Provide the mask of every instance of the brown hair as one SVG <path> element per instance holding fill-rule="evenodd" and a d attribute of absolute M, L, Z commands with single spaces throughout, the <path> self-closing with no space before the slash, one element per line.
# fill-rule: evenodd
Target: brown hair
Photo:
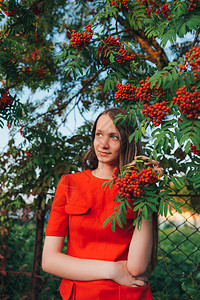
<path fill-rule="evenodd" d="M 135 126 L 127 125 L 125 121 L 124 123 L 119 125 L 117 124 L 116 123 L 116 127 L 120 134 L 121 146 L 119 160 L 119 171 L 121 170 L 122 166 L 123 166 L 129 163 L 133 160 L 136 155 L 141 155 L 143 154 L 141 142 L 140 139 L 136 144 L 133 138 L 129 144 L 129 136 L 134 132 L 137 127 L 137 125 Z M 98 164 L 98 160 L 95 153 L 94 148 L 94 141 L 97 122 L 99 118 L 103 115 L 108 115 L 113 121 L 117 115 L 121 113 L 122 114 L 127 116 L 129 114 L 128 113 L 125 109 L 121 108 L 111 108 L 106 110 L 99 115 L 94 123 L 92 131 L 92 144 L 89 150 L 86 154 L 83 159 L 83 165 L 85 169 L 91 169 L 93 170 L 97 168 Z"/>
<path fill-rule="evenodd" d="M 116 127 L 120 134 L 121 146 L 119 158 L 119 164 L 118 168 L 120 173 L 122 166 L 127 164 L 134 160 L 135 156 L 143 155 L 142 145 L 140 139 L 136 144 L 133 138 L 131 142 L 129 142 L 129 137 L 136 129 L 138 125 L 132 126 L 131 124 L 127 125 L 125 121 L 124 123 L 120 124 L 116 124 Z M 116 116 L 120 113 L 127 116 L 128 112 L 122 108 L 111 108 L 102 112 L 97 118 L 93 125 L 92 132 L 92 144 L 89 150 L 86 154 L 83 159 L 83 165 L 85 169 L 89 169 L 93 170 L 98 167 L 98 160 L 94 150 L 94 145 L 95 133 L 98 119 L 103 115 L 108 115 L 113 121 Z M 153 213 L 152 217 L 153 227 L 153 246 L 150 265 L 150 272 L 154 272 L 153 271 L 157 263 L 157 257 L 158 235 L 158 227 L 157 220 L 158 218 L 157 213 Z"/>

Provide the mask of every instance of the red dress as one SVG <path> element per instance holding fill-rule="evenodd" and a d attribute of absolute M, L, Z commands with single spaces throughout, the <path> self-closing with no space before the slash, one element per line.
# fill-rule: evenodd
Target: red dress
<path fill-rule="evenodd" d="M 103 230 L 103 224 L 106 218 L 112 214 L 113 210 L 117 205 L 113 200 L 118 191 L 113 184 L 111 188 L 102 189 L 102 185 L 105 179 L 100 179 L 92 175 L 91 170 L 86 170 L 81 172 L 62 176 L 58 184 L 49 219 L 46 230 L 46 236 L 68 236 L 67 254 L 74 257 L 86 259 L 95 259 L 111 261 L 127 260 L 129 245 L 133 233 L 125 227 L 122 229 L 117 225 L 114 233 L 109 222 Z M 122 286 L 111 280 L 98 280 L 86 282 L 84 281 L 71 281 L 63 278 L 60 287 L 60 293 L 64 300 L 72 299 L 85 300 L 153 300 L 149 284 L 145 287 L 132 287 Z M 126 214 L 127 222 L 129 229 L 133 219 L 133 213 L 130 209 Z"/>

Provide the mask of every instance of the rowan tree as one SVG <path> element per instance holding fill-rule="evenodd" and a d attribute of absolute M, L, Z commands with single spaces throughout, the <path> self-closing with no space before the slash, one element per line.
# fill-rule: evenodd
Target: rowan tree
<path fill-rule="evenodd" d="M 200 146 L 199 131 L 200 127 L 199 116 L 200 107 L 199 96 L 199 66 L 200 58 L 199 35 L 200 14 L 199 9 L 199 1 L 154 1 L 142 0 L 112 1 L 108 0 L 100 1 L 58 1 L 54 4 L 44 1 L 10 1 L 1 1 L 2 14 L 7 16 L 2 27 L 1 36 L 1 72 L 4 82 L 2 88 L 1 116 L 8 121 L 16 120 L 16 111 L 19 117 L 22 110 L 17 100 L 12 100 L 9 91 L 18 91 L 26 86 L 34 91 L 39 87 L 44 89 L 53 85 L 55 91 L 51 101 L 47 100 L 45 110 L 40 114 L 57 118 L 62 116 L 62 123 L 66 120 L 72 104 L 78 106 L 81 112 L 92 110 L 102 106 L 125 106 L 130 113 L 128 117 L 118 116 L 115 122 L 139 122 L 138 129 L 130 135 L 130 140 L 136 140 L 143 138 L 147 155 L 160 160 L 165 171 L 164 182 L 173 181 L 177 188 L 186 185 L 193 195 L 199 194 L 199 156 Z"/>
<path fill-rule="evenodd" d="M 129 112 L 128 117 L 118 116 L 115 122 L 138 122 L 138 128 L 129 138 L 135 140 L 142 139 L 146 153 L 152 158 L 160 160 L 165 173 L 163 184 L 170 186 L 169 182 L 172 181 L 177 193 L 184 188 L 190 192 L 191 204 L 199 199 L 200 176 L 199 168 L 200 140 L 199 136 L 200 126 L 199 114 L 200 110 L 200 47 L 199 43 L 200 23 L 200 0 L 178 0 L 174 1 L 158 0 L 104 0 L 94 1 L 76 0 L 66 1 L 62 0 L 50 1 L 43 0 L 33 1 L 1 0 L 0 15 L 1 24 L 0 41 L 0 75 L 1 79 L 0 122 L 6 121 L 13 131 L 22 126 L 26 143 L 21 151 L 18 147 L 17 154 L 11 158 L 21 163 L 23 171 L 30 157 L 25 153 L 26 149 L 38 166 L 45 165 L 46 153 L 54 157 L 53 149 L 41 148 L 40 156 L 43 160 L 39 164 L 37 151 L 33 151 L 37 134 L 32 128 L 42 128 L 43 136 L 48 139 L 49 124 L 47 120 L 55 124 L 56 130 L 68 120 L 69 113 L 76 106 L 82 114 L 88 111 L 95 111 L 98 107 L 124 106 Z M 25 87 L 30 89 L 33 93 L 39 89 L 52 89 L 51 97 L 42 99 L 35 109 L 36 113 L 31 111 L 33 118 L 28 119 L 30 109 L 28 104 L 22 104 L 21 93 Z M 14 169 L 10 168 L 6 179 L 1 183 L 6 185 L 8 179 L 15 181 L 11 175 Z M 10 141 L 10 156 L 15 148 Z M 84 128 L 79 134 L 84 134 Z M 73 141 L 79 141 L 74 136 Z M 18 154 L 24 157 L 19 159 Z M 57 184 L 53 181 L 52 186 Z M 59 148 L 59 153 L 63 150 Z"/>

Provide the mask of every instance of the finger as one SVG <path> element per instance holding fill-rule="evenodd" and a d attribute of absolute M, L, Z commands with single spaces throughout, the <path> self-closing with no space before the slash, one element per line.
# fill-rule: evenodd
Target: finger
<path fill-rule="evenodd" d="M 162 168 L 155 167 L 154 170 L 159 173 L 158 178 L 159 179 L 163 176 L 163 172 Z"/>
<path fill-rule="evenodd" d="M 136 162 L 137 161 L 134 161 L 129 164 L 131 166 L 135 166 Z"/>
<path fill-rule="evenodd" d="M 141 280 L 139 280 L 135 279 L 133 283 L 133 285 L 140 286 L 146 286 L 147 283 L 145 281 Z"/>
<path fill-rule="evenodd" d="M 150 158 L 144 155 L 138 155 L 140 156 L 135 156 L 135 159 L 150 159 Z"/>
<path fill-rule="evenodd" d="M 154 169 L 156 172 L 163 173 L 163 172 L 162 168 L 156 167 L 154 167 Z"/>
<path fill-rule="evenodd" d="M 132 287 L 140 287 L 137 285 L 133 284 Z M 145 285 L 147 284 L 143 285 L 143 286 L 147 286 Z"/>
<path fill-rule="evenodd" d="M 146 165 L 151 165 L 155 166 L 155 167 L 160 165 L 160 162 L 155 160 L 150 161 L 149 159 L 149 161 L 144 163 Z"/>
<path fill-rule="evenodd" d="M 148 282 L 148 279 L 146 275 L 142 275 L 135 277 L 135 279 L 140 280 L 147 282 Z"/>

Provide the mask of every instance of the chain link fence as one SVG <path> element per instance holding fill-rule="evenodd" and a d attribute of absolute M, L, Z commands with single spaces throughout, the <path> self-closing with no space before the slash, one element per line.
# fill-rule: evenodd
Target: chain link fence
<path fill-rule="evenodd" d="M 184 201 L 182 207 L 183 214 L 175 212 L 173 216 L 159 217 L 159 235 L 158 264 L 153 274 L 150 278 L 150 282 L 154 299 L 159 300 L 175 299 L 179 300 L 184 299 L 200 299 L 200 289 L 199 291 L 200 281 L 200 215 L 192 207 L 190 201 Z M 42 299 L 40 300 L 50 299 L 54 300 L 61 299 L 58 289 L 60 283 L 60 279 L 45 273 L 41 270 L 41 264 L 39 260 L 34 257 L 35 250 L 38 246 L 35 239 L 37 226 L 37 218 L 41 218 L 41 214 L 33 215 L 29 207 L 28 212 L 23 210 L 13 213 L 9 212 L 12 219 L 12 228 L 9 229 L 9 235 L 4 235 L 1 240 L 0 251 L 1 266 L 0 267 L 0 280 L 1 284 L 0 299 L 5 300 L 9 299 L 16 300 Z M 47 220 L 49 212 L 47 211 L 45 215 L 45 224 Z M 40 244 L 38 253 L 42 252 L 42 247 Z M 64 251 L 66 251 L 66 244 Z"/>

